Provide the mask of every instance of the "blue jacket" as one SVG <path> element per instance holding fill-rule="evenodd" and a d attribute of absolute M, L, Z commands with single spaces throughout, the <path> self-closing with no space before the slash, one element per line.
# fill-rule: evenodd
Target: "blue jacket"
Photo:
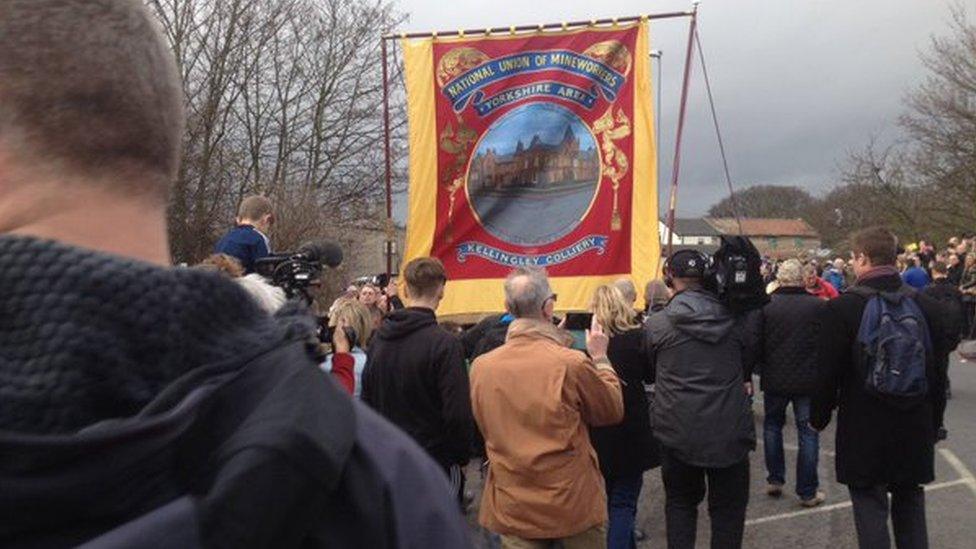
<path fill-rule="evenodd" d="M 923 289 L 930 284 L 931 280 L 923 268 L 913 266 L 907 269 L 902 275 L 903 281 L 908 285 L 918 290 Z"/>
<path fill-rule="evenodd" d="M 831 268 L 824 272 L 823 278 L 839 292 L 844 292 L 846 284 L 844 273 L 834 268 Z"/>
<path fill-rule="evenodd" d="M 238 225 L 224 236 L 216 245 L 215 252 L 229 255 L 238 259 L 244 268 L 246 274 L 254 272 L 256 261 L 270 255 L 270 250 L 266 237 L 251 225 Z"/>

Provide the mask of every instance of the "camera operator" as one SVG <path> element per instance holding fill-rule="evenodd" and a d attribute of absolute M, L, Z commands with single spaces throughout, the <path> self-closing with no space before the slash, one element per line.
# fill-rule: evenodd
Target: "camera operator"
<path fill-rule="evenodd" d="M 751 403 L 751 375 L 756 345 L 754 333 L 706 288 L 710 273 L 711 259 L 695 250 L 677 250 L 667 261 L 665 271 L 667 283 L 676 293 L 663 309 L 650 315 L 645 326 L 647 346 L 652 364 L 656 369 L 654 402 L 651 413 L 654 434 L 662 448 L 662 475 L 666 500 L 665 513 L 668 547 L 695 548 L 699 505 L 705 496 L 707 483 L 712 547 L 742 547 L 745 516 L 749 495 L 749 454 L 756 444 Z"/>
<path fill-rule="evenodd" d="M 274 217 L 272 203 L 267 197 L 255 195 L 244 198 L 239 207 L 236 226 L 227 233 L 218 243 L 215 248 L 215 253 L 223 253 L 236 258 L 241 262 L 246 274 L 254 272 L 256 261 L 268 256 L 271 252 L 269 239 L 267 235 L 274 222 Z"/>
<path fill-rule="evenodd" d="M 318 368 L 305 342 L 313 322 L 304 313 L 270 318 L 227 277 L 194 269 L 171 268 L 166 209 L 170 187 L 178 174 L 184 121 L 182 87 L 173 53 L 145 5 L 140 0 L 2 0 L 0 12 L 0 301 L 4 305 L 0 329 L 0 547 L 370 547 L 468 547 L 468 532 L 440 468 L 398 430 L 364 406 L 348 397 Z"/>

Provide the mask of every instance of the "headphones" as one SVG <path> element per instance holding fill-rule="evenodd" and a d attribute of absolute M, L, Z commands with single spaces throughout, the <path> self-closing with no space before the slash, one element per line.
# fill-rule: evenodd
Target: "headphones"
<path fill-rule="evenodd" d="M 664 282 L 668 288 L 673 288 L 673 279 L 676 278 L 672 266 L 672 261 L 680 256 L 689 255 L 695 256 L 690 262 L 693 266 L 702 265 L 700 278 L 703 280 L 707 279 L 713 273 L 713 259 L 709 256 L 699 251 L 691 249 L 683 249 L 675 252 L 670 257 L 665 260 L 663 267 Z"/>

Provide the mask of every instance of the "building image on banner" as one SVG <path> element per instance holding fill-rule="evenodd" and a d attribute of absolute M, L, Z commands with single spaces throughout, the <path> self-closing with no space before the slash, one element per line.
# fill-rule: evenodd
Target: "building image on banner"
<path fill-rule="evenodd" d="M 410 142 L 410 193 L 405 260 L 430 255 L 443 260 L 450 279 L 440 312 L 447 315 L 495 312 L 505 309 L 501 281 L 514 268 L 531 265 L 547 269 L 561 310 L 585 310 L 596 286 L 629 276 L 640 286 L 658 273 L 657 190 L 648 54 L 647 21 L 625 25 L 593 26 L 577 30 L 469 37 L 404 39 Z"/>

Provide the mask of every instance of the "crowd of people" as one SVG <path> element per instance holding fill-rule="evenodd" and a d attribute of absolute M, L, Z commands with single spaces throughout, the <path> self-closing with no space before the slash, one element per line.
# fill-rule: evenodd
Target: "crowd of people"
<path fill-rule="evenodd" d="M 896 262 L 896 266 L 905 284 L 919 291 L 929 294 L 950 305 L 952 316 L 959 316 L 960 337 L 972 340 L 974 327 L 973 319 L 976 312 L 976 236 L 956 236 L 948 239 L 944 248 L 938 250 L 926 239 L 900 246 Z M 853 269 L 853 262 L 839 257 L 830 262 L 822 263 L 815 258 L 803 262 L 805 286 L 811 293 L 827 299 L 833 299 L 853 285 L 857 279 Z M 782 263 L 765 257 L 762 270 L 768 293 L 772 293 L 777 287 L 776 273 Z"/>
<path fill-rule="evenodd" d="M 271 250 L 273 204 L 260 195 L 243 199 L 233 228 L 198 268 L 173 268 L 166 231 L 168 189 L 178 172 L 184 120 L 181 86 L 172 52 L 142 2 L 135 0 L 6 1 L 0 23 L 0 391 L 0 545 L 7 547 L 469 547 L 470 533 L 463 517 L 467 464 L 480 462 L 484 483 L 477 520 L 505 548 L 634 548 L 639 496 L 647 471 L 659 468 L 664 489 L 666 541 L 674 549 L 695 548 L 699 506 L 707 496 L 712 548 L 741 547 L 749 498 L 750 455 L 757 447 L 753 408 L 757 375 L 764 402 L 763 434 L 768 496 L 781 498 L 787 481 L 781 432 L 790 405 L 801 437 L 795 485 L 798 505 L 815 508 L 826 500 L 817 476 L 818 435 L 837 415 L 836 478 L 849 489 L 859 546 L 872 549 L 890 547 L 889 521 L 899 549 L 925 548 L 928 544 L 923 485 L 934 480 L 934 446 L 945 433 L 948 355 L 966 329 L 957 305 L 976 288 L 972 240 L 956 239 L 942 252 L 924 243 L 901 251 L 895 234 L 878 227 L 851 235 L 852 259 L 827 266 L 795 260 L 763 266 L 771 295 L 763 306 L 739 311 L 712 289 L 713 259 L 691 249 L 668 256 L 662 278 L 647 282 L 641 311 L 634 281 L 624 279 L 595 289 L 582 344 L 570 334 L 544 269 L 517 268 L 504 279 L 504 311 L 468 327 L 440 325 L 436 314 L 449 278 L 438 258 L 413 258 L 397 278 L 352 285 L 331 305 L 324 330 L 300 303 L 255 271 Z"/>
<path fill-rule="evenodd" d="M 901 266 L 916 257 L 900 253 L 895 236 L 882 228 L 853 234 L 852 261 L 838 259 L 822 269 L 817 262 L 792 259 L 762 266 L 770 302 L 758 310 L 736 315 L 705 285 L 711 258 L 690 250 L 679 250 L 668 260 L 664 279 L 648 281 L 640 311 L 634 282 L 626 278 L 598 288 L 591 303 L 592 324 L 581 349 L 556 315 L 557 299 L 543 270 L 518 268 L 504 282 L 506 314 L 491 315 L 466 329 L 450 322 L 438 325 L 436 310 L 448 278 L 439 260 L 424 257 L 407 264 L 402 283 L 405 307 L 382 308 L 379 325 L 370 325 L 369 308 L 399 294 L 395 280 L 381 290 L 371 283 L 351 287 L 332 305 L 336 326 L 354 326 L 353 344 L 346 374 L 338 372 L 334 353 L 324 365 L 346 388 L 414 438 L 444 470 L 454 499 L 465 509 L 465 464 L 484 463 L 479 523 L 504 547 L 543 547 L 556 540 L 568 547 L 634 547 L 639 535 L 635 522 L 645 472 L 660 467 L 665 493 L 665 520 L 669 548 L 695 547 L 698 506 L 708 493 L 713 547 L 740 547 L 749 495 L 749 455 L 756 447 L 752 410 L 754 376 L 758 377 L 764 412 L 762 437 L 768 497 L 782 498 L 786 481 L 783 433 L 788 408 L 792 408 L 800 443 L 793 487 L 800 507 L 817 507 L 827 499 L 818 479 L 819 435 L 838 408 L 837 480 L 850 488 L 861 547 L 887 547 L 889 503 L 898 547 L 925 547 L 927 538 L 921 485 L 933 479 L 933 444 L 945 435 L 942 417 L 948 392 L 948 354 L 963 335 L 960 289 L 946 280 L 947 268 L 935 255 L 928 266 L 934 282 L 914 292 L 911 271 Z M 925 396 L 895 419 L 861 381 L 865 360 L 853 351 L 872 295 L 902 291 L 918 306 L 919 321 L 926 326 Z M 351 346 L 339 344 L 339 356 Z"/>

